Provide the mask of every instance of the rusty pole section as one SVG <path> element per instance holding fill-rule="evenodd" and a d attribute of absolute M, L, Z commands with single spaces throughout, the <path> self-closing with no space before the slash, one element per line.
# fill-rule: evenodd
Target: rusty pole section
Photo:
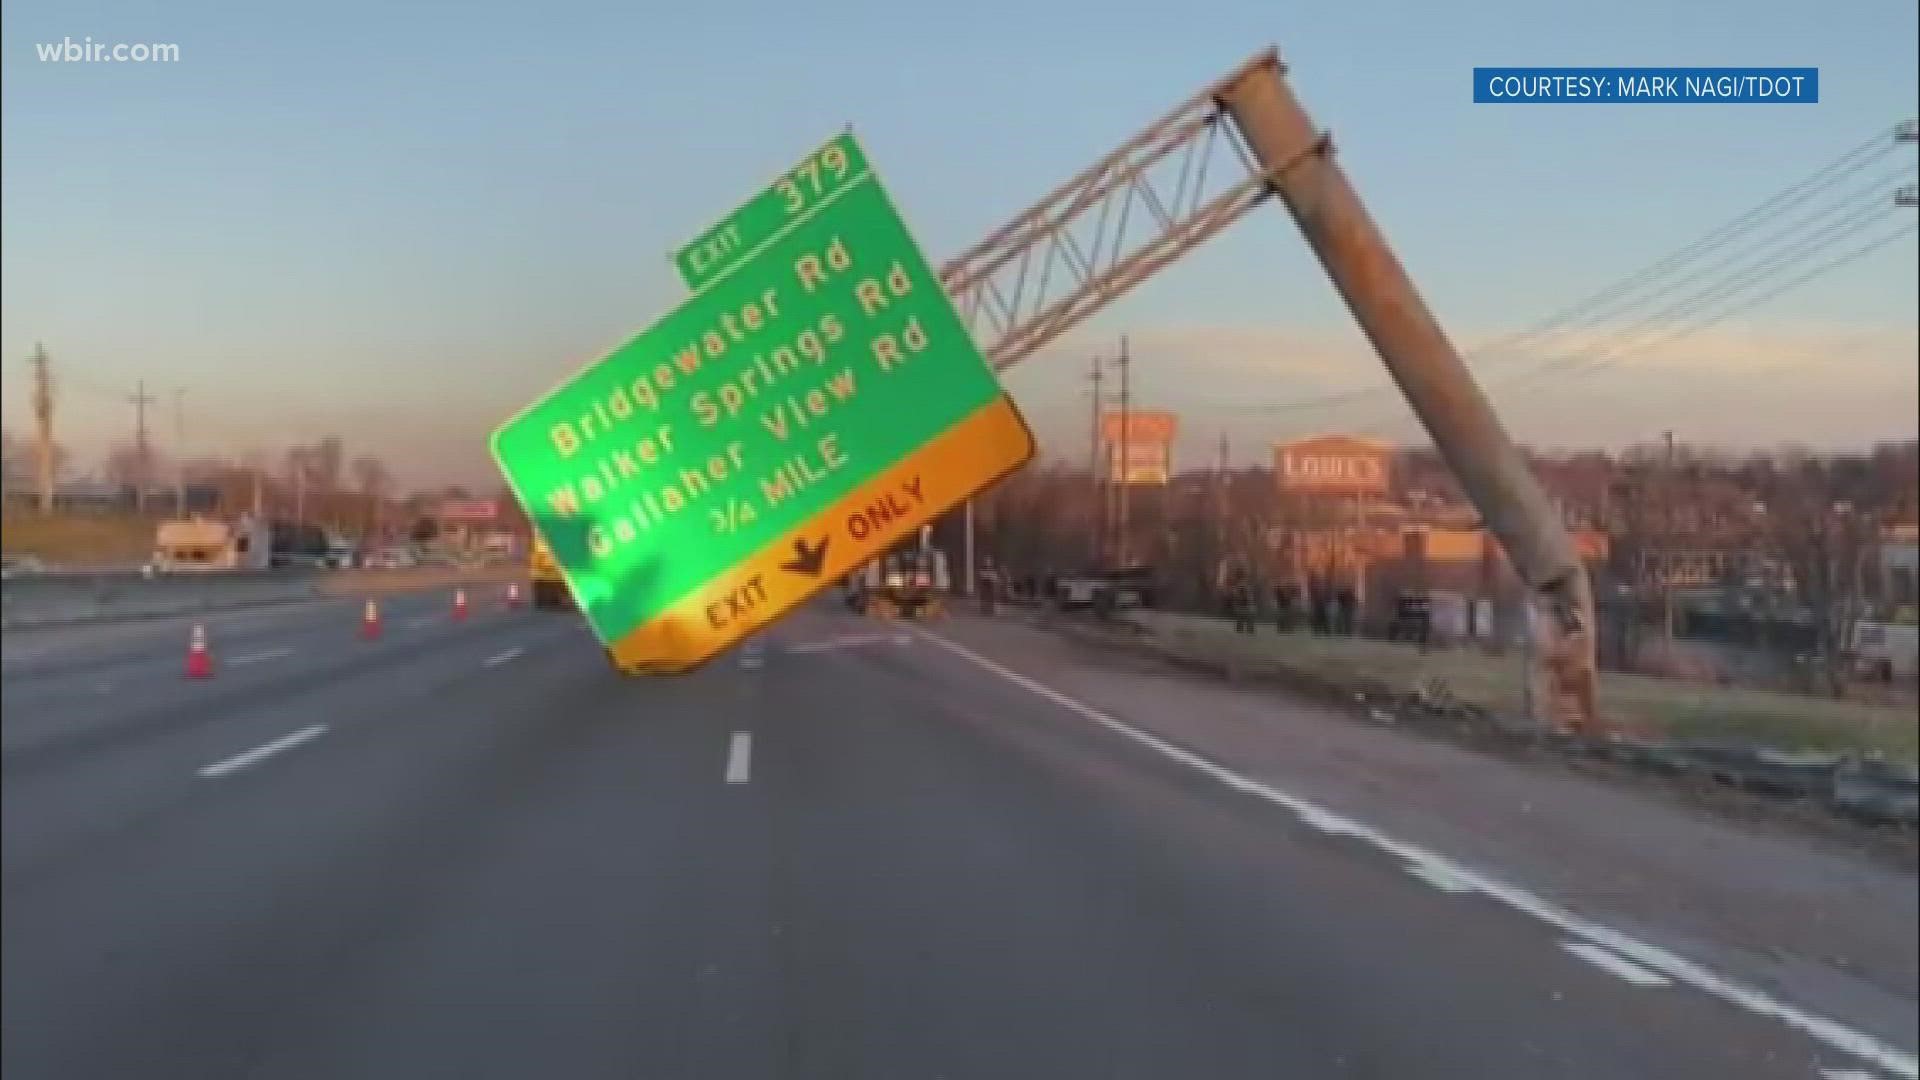
<path fill-rule="evenodd" d="M 1497 537 L 1542 614 L 1537 668 L 1528 677 L 1539 681 L 1549 716 L 1559 725 L 1581 731 L 1596 728 L 1593 600 L 1590 581 L 1561 520 L 1487 401 L 1335 161 L 1330 141 L 1319 133 L 1285 83 L 1277 51 L 1270 50 L 1215 92 L 1334 284 L 1493 534 Z"/>

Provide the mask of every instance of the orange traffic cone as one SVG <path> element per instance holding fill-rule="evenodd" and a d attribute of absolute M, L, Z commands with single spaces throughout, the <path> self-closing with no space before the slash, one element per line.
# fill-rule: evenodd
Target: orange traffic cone
<path fill-rule="evenodd" d="M 510 608 L 518 608 L 520 601 L 520 594 L 517 582 L 509 582 L 506 587 L 505 599 L 506 605 Z"/>
<path fill-rule="evenodd" d="M 381 620 L 376 601 L 372 599 L 368 599 L 365 604 L 361 629 L 361 639 L 371 641 L 380 638 L 382 627 Z"/>
<path fill-rule="evenodd" d="M 185 677 L 192 679 L 205 679 L 213 677 L 212 663 L 204 626 L 196 623 L 192 628 L 186 662 Z"/>
<path fill-rule="evenodd" d="M 462 621 L 466 619 L 468 612 L 468 604 L 464 589 L 457 589 L 455 593 L 452 616 L 455 621 Z"/>

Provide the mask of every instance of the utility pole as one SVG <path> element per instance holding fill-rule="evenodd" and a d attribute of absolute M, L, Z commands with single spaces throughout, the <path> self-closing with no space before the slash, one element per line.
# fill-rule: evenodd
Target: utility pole
<path fill-rule="evenodd" d="M 1223 429 L 1218 438 L 1214 488 L 1213 527 L 1215 539 L 1212 554 L 1214 565 L 1204 568 L 1210 589 L 1215 583 L 1221 566 L 1230 553 L 1230 510 L 1229 485 L 1230 443 L 1228 434 Z"/>
<path fill-rule="evenodd" d="M 174 445 L 176 481 L 176 517 L 182 519 L 186 518 L 186 497 L 184 424 L 184 388 L 175 388 L 174 393 L 174 418 L 175 436 Z"/>
<path fill-rule="evenodd" d="M 305 451 L 296 450 L 292 456 L 292 479 L 294 490 L 294 508 L 293 523 L 297 528 L 305 524 L 305 486 L 307 467 Z"/>
<path fill-rule="evenodd" d="M 1126 566 L 1129 557 L 1130 509 L 1130 356 L 1127 339 L 1122 336 L 1119 359 L 1120 429 L 1115 498 L 1116 503 L 1114 557 L 1118 566 Z"/>
<path fill-rule="evenodd" d="M 40 509 L 43 515 L 51 515 L 54 507 L 54 481 L 53 397 L 49 367 L 49 359 L 43 345 L 37 343 L 31 360 L 34 370 L 34 389 L 32 403 L 36 426 L 36 459 Z"/>
<path fill-rule="evenodd" d="M 144 379 L 137 384 L 135 393 L 126 400 L 135 406 L 136 417 L 135 446 L 139 472 L 135 482 L 136 509 L 144 514 L 146 506 L 147 489 L 151 480 L 151 455 L 146 418 L 146 408 L 157 400 L 146 391 Z"/>
<path fill-rule="evenodd" d="M 1662 603 L 1663 633 L 1667 662 L 1671 663 L 1674 644 L 1673 570 L 1676 541 L 1675 512 L 1673 495 L 1674 479 L 1675 447 L 1673 431 L 1663 431 L 1665 447 L 1663 477 L 1661 485 L 1662 521 L 1661 553 L 1659 560 Z"/>
<path fill-rule="evenodd" d="M 1101 450 L 1102 446 L 1102 413 L 1104 402 L 1102 387 L 1104 376 L 1101 358 L 1096 354 L 1091 360 L 1090 454 L 1089 459 L 1090 484 L 1095 518 L 1090 531 L 1092 552 L 1091 561 L 1096 564 L 1100 561 L 1103 537 L 1107 518 L 1106 489 L 1102 476 Z"/>

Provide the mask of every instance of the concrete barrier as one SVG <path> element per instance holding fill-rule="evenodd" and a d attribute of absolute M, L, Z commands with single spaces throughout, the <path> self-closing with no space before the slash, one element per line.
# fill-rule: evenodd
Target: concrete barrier
<path fill-rule="evenodd" d="M 294 569 L 145 575 L 137 571 L 62 572 L 20 575 L 0 585 L 0 625 L 12 630 L 84 623 L 207 613 L 320 598 L 358 598 L 460 586 L 471 588 L 525 579 L 524 567 L 509 565 L 489 567 L 424 567 L 396 570 L 329 571 Z"/>
<path fill-rule="evenodd" d="M 459 586 L 472 587 L 526 580 L 526 567 L 513 564 L 474 567 L 452 567 L 432 566 L 390 570 L 355 569 L 327 574 L 317 586 L 325 596 L 364 597 Z"/>
<path fill-rule="evenodd" d="M 273 571 L 143 575 L 138 572 L 86 572 L 21 575 L 0 585 L 0 625 L 13 629 L 220 611 L 317 597 L 323 574 L 315 571 L 281 570 Z"/>

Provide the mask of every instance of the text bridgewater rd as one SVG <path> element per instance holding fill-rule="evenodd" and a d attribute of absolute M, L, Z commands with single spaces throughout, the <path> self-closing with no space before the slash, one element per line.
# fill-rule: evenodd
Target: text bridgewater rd
<path fill-rule="evenodd" d="M 708 507 L 709 529 L 725 533 L 847 466 L 849 459 L 836 434 L 824 426 L 834 411 L 854 399 L 866 379 L 883 377 L 928 348 L 927 331 L 913 314 L 870 339 L 868 364 L 839 363 L 835 348 L 849 336 L 841 318 L 830 310 L 799 330 L 781 328 L 782 288 L 770 287 L 720 318 L 675 354 L 606 394 L 581 416 L 553 423 L 548 436 L 562 459 L 579 464 L 580 472 L 545 495 L 549 511 L 568 520 L 590 507 L 596 513 L 585 535 L 591 555 L 601 559 L 684 511 L 707 502 L 715 486 L 750 474 L 755 482 L 728 490 L 728 496 L 755 499 L 729 513 L 724 506 Z M 753 461 L 747 445 L 737 438 L 702 461 L 676 462 L 676 431 L 689 422 L 708 429 L 749 416 L 792 453 L 772 461 Z M 792 286 L 808 294 L 829 286 L 841 286 L 856 261 L 845 239 L 836 235 L 821 252 L 795 259 Z M 862 316 L 877 321 L 913 292 L 913 281 L 897 261 L 882 274 L 855 279 L 851 294 Z M 740 362 L 718 387 L 693 392 L 676 408 L 674 391 L 691 375 L 729 358 Z M 824 371 L 811 387 L 799 385 L 808 375 Z"/>

